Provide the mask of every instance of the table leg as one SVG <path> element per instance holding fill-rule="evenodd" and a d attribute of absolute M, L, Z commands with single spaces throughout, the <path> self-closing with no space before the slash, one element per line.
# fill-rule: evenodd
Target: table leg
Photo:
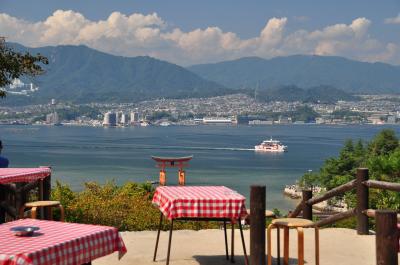
<path fill-rule="evenodd" d="M 284 229 L 284 265 L 289 265 L 289 228 L 287 227 L 282 228 Z"/>
<path fill-rule="evenodd" d="M 275 228 L 276 227 L 272 224 L 270 224 L 267 229 L 267 263 L 268 265 L 272 265 L 272 246 L 271 233 L 273 228 Z"/>
<path fill-rule="evenodd" d="M 241 221 L 240 217 L 238 220 L 241 237 L 243 250 L 244 253 L 245 265 L 248 265 L 248 258 L 246 250 L 245 242 L 243 232 Z"/>
<path fill-rule="evenodd" d="M 298 227 L 297 229 L 298 237 L 298 265 L 304 265 L 304 232 L 302 227 Z"/>
<path fill-rule="evenodd" d="M 43 201 L 44 199 L 44 183 L 43 179 L 41 179 L 39 180 L 38 191 L 38 199 L 39 201 Z M 44 207 L 41 207 L 40 212 L 40 219 L 44 219 Z"/>
<path fill-rule="evenodd" d="M 315 264 L 318 265 L 319 265 L 319 228 L 317 227 L 315 227 Z"/>
<path fill-rule="evenodd" d="M 170 255 L 171 243 L 172 239 L 173 223 L 173 218 L 171 221 L 169 236 L 168 250 L 167 254 L 167 258 L 166 265 L 169 265 Z"/>
<path fill-rule="evenodd" d="M 234 257 L 234 228 L 235 230 L 234 225 L 234 220 L 231 220 L 231 263 L 234 263 L 235 262 Z"/>
<path fill-rule="evenodd" d="M 51 186 L 51 175 L 50 175 L 44 179 L 43 182 L 43 200 L 50 200 Z M 51 220 L 51 216 L 50 214 L 49 207 L 46 208 L 48 209 L 44 209 L 44 219 L 49 220 Z"/>
<path fill-rule="evenodd" d="M 223 223 L 224 227 L 224 233 L 225 245 L 226 259 L 229 260 L 228 246 L 227 235 L 226 221 L 224 219 Z"/>
<path fill-rule="evenodd" d="M 277 229 L 277 265 L 280 265 L 280 230 L 278 226 Z"/>
<path fill-rule="evenodd" d="M 154 262 L 156 261 L 156 257 L 157 253 L 159 240 L 161 227 L 162 227 L 163 215 L 163 213 L 160 213 L 160 218 L 158 230 L 157 235 L 156 243 L 154 252 L 153 261 Z"/>

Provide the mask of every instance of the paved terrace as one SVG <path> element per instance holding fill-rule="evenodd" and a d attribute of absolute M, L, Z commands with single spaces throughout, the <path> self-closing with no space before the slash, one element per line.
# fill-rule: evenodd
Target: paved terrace
<path fill-rule="evenodd" d="M 356 230 L 336 228 L 320 229 L 320 265 L 375 265 L 375 235 L 357 235 Z M 223 230 L 207 230 L 193 231 L 183 230 L 173 232 L 170 265 L 190 265 L 194 264 L 209 265 L 227 265 L 232 263 L 225 260 L 224 237 Z M 160 241 L 157 262 L 152 262 L 154 248 L 156 236 L 156 231 L 145 231 L 141 232 L 123 232 L 122 235 L 129 252 L 119 261 L 116 253 L 94 261 L 93 265 L 106 265 L 113 264 L 130 265 L 134 264 L 143 265 L 154 265 L 165 264 L 167 249 L 168 232 L 162 232 L 160 236 Z M 305 264 L 311 265 L 315 264 L 314 255 L 314 229 L 305 229 Z M 297 236 L 295 230 L 290 230 L 290 264 L 297 264 Z M 244 264 L 243 254 L 238 230 L 236 230 L 235 244 L 236 264 Z M 247 249 L 249 253 L 249 230 L 244 230 Z M 273 254 L 275 258 L 276 252 L 275 245 L 273 245 Z M 276 235 L 273 234 L 274 244 L 276 243 Z M 283 254 L 283 244 L 281 247 L 281 257 Z M 228 237 L 230 233 L 228 229 Z"/>

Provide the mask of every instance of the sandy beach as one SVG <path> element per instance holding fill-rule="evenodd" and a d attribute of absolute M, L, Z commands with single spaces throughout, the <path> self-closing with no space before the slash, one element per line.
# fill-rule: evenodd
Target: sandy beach
<path fill-rule="evenodd" d="M 355 265 L 353 264 L 371 265 L 375 265 L 375 235 L 360 236 L 356 234 L 356 231 L 349 229 L 327 228 L 320 231 L 320 265 Z M 173 232 L 170 265 L 190 265 L 194 264 L 209 265 L 227 265 L 231 263 L 225 259 L 224 239 L 223 230 L 206 230 L 194 231 L 182 230 Z M 156 231 L 145 231 L 141 232 L 122 232 L 123 239 L 128 249 L 128 251 L 120 261 L 116 253 L 94 261 L 93 264 L 98 265 L 104 265 L 115 264 L 128 265 L 137 264 L 144 265 L 165 264 L 167 250 L 168 232 L 161 232 L 158 254 L 156 263 L 152 261 L 156 235 Z M 315 264 L 314 255 L 314 229 L 305 229 L 305 256 L 306 264 L 310 265 Z M 295 231 L 291 229 L 290 236 L 290 264 L 297 264 L 297 237 Z M 236 231 L 235 242 L 236 264 L 244 264 L 243 252 L 238 229 Z M 245 230 L 244 233 L 246 241 L 247 251 L 249 254 L 249 230 Z M 273 256 L 276 257 L 276 238 L 274 233 Z M 227 235 L 230 236 L 230 230 Z M 281 254 L 283 249 L 281 246 Z"/>

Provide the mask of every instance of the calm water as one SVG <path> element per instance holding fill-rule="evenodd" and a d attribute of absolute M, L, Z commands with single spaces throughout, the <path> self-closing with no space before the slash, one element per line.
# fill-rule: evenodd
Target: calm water
<path fill-rule="evenodd" d="M 41 165 L 52 165 L 54 170 L 53 178 L 69 183 L 75 190 L 81 189 L 84 182 L 94 180 L 102 182 L 113 179 L 117 182 L 158 180 L 158 171 L 150 155 L 168 156 L 195 155 L 187 171 L 187 184 L 192 185 L 225 185 L 237 190 L 248 197 L 250 184 L 263 184 L 267 186 L 267 208 L 291 209 L 295 203 L 281 194 L 285 185 L 294 183 L 307 170 L 318 170 L 326 158 L 337 155 L 345 139 L 369 139 L 384 127 L 380 126 L 339 126 L 289 125 L 287 126 L 262 126 L 258 127 L 242 126 L 147 127 L 117 128 L 22 126 L 0 126 L 0 138 L 5 146 L 2 154 L 10 159 L 12 167 L 33 167 Z M 281 154 L 260 154 L 248 149 L 270 137 L 277 138 L 287 145 L 289 152 Z M 177 170 L 167 170 L 168 183 L 177 183 Z M 399 135 L 400 126 L 392 127 Z"/>

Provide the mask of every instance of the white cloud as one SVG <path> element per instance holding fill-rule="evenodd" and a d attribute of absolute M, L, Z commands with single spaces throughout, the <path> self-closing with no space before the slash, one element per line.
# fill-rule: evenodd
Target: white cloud
<path fill-rule="evenodd" d="M 215 26 L 184 32 L 180 28 L 168 26 L 166 22 L 155 13 L 145 15 L 136 13 L 128 15 L 113 11 L 106 20 L 91 21 L 78 12 L 58 10 L 43 21 L 31 22 L 16 18 L 4 13 L 0 13 L 0 35 L 6 36 L 8 40 L 34 47 L 47 45 L 70 44 L 84 44 L 96 49 L 114 54 L 127 56 L 148 55 L 183 65 L 212 62 L 233 59 L 248 56 L 274 57 L 279 55 L 302 54 L 337 55 L 360 60 L 389 62 L 396 64 L 400 63 L 399 46 L 393 43 L 386 43 L 371 37 L 368 31 L 372 22 L 366 18 L 357 18 L 348 24 L 335 24 L 311 31 L 299 30 L 292 32 L 287 32 L 286 28 L 289 21 L 286 17 L 269 19 L 259 35 L 252 38 L 243 39 L 233 32 L 225 32 L 220 28 Z"/>
<path fill-rule="evenodd" d="M 396 17 L 384 19 L 386 20 L 384 22 L 387 24 L 400 24 L 400 12 Z"/>

